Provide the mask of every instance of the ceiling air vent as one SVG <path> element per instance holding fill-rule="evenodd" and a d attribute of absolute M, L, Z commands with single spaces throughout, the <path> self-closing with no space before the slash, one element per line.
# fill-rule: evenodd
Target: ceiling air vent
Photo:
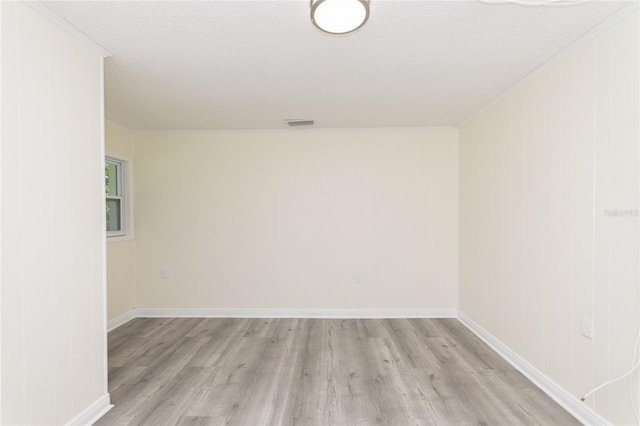
<path fill-rule="evenodd" d="M 296 119 L 286 119 L 285 122 L 290 127 L 295 127 L 312 126 L 315 124 L 314 120 Z"/>

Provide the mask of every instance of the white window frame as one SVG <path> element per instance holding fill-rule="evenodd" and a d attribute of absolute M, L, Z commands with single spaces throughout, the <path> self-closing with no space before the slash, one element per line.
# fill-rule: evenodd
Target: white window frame
<path fill-rule="evenodd" d="M 121 230 L 117 231 L 107 231 L 107 243 L 130 240 L 134 239 L 134 221 L 133 172 L 133 159 L 113 152 L 105 152 L 105 162 L 110 162 L 120 165 L 121 176 L 118 180 L 118 192 L 121 196 L 107 196 L 105 193 L 105 201 L 110 198 L 120 200 L 120 210 Z"/>

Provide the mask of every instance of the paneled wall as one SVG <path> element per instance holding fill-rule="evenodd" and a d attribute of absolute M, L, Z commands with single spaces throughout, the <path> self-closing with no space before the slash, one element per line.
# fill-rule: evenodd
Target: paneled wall
<path fill-rule="evenodd" d="M 458 133 L 456 129 L 375 129 L 318 131 L 135 133 L 137 199 L 136 204 L 137 282 L 139 307 L 149 308 L 425 309 L 456 309 L 457 296 Z"/>
<path fill-rule="evenodd" d="M 577 398 L 598 384 L 626 372 L 632 364 L 633 345 L 639 328 L 638 260 L 639 79 L 638 10 L 473 117 L 460 130 L 460 310 Z M 601 390 L 586 402 L 613 424 L 634 424 L 628 379 Z M 581 335 L 582 316 L 594 319 L 594 340 Z"/>
<path fill-rule="evenodd" d="M 102 57 L 22 2 L 1 2 L 1 142 L 0 146 L 1 306 L 1 406 L 0 423 L 8 425 L 21 424 L 65 424 L 94 403 L 108 403 L 105 336 L 103 151 L 102 146 Z"/>

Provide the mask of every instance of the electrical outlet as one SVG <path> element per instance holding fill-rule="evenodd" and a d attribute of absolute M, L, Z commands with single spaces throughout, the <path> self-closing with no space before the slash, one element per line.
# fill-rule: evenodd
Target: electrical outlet
<path fill-rule="evenodd" d="M 161 269 L 160 272 L 160 278 L 163 279 L 167 279 L 168 277 L 168 273 L 166 269 Z"/>
<path fill-rule="evenodd" d="M 583 316 L 582 319 L 581 327 L 581 331 L 582 335 L 591 339 L 593 338 L 593 319 L 585 316 Z"/>
<path fill-rule="evenodd" d="M 358 284 L 362 283 L 362 275 L 358 273 L 354 274 L 354 281 L 357 285 Z"/>

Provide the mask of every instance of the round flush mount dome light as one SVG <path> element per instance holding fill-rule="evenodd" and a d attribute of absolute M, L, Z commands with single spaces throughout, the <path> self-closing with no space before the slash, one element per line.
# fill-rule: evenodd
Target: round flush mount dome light
<path fill-rule="evenodd" d="M 369 0 L 311 0 L 311 20 L 316 27 L 325 32 L 332 34 L 345 34 L 354 31 L 363 26 L 369 16 Z"/>

